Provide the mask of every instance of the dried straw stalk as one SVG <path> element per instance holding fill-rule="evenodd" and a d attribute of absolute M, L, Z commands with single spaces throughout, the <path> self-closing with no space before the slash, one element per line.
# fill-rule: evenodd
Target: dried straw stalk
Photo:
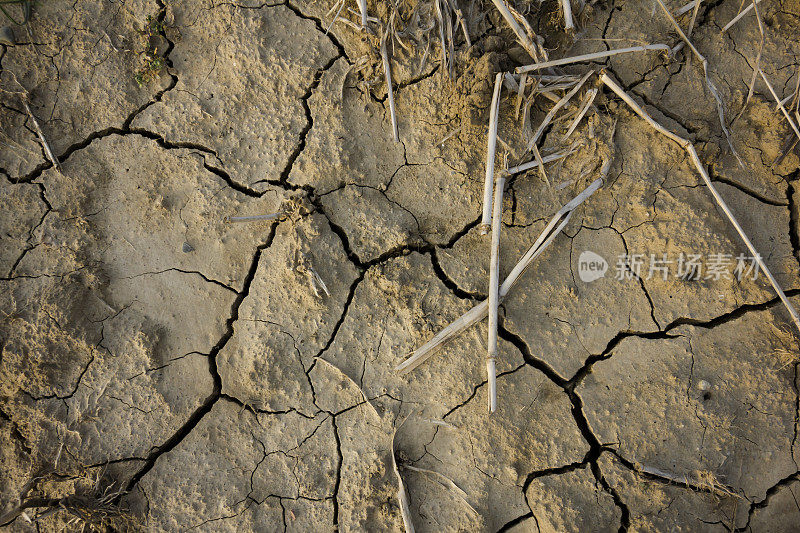
<path fill-rule="evenodd" d="M 394 98 L 392 85 L 391 70 L 386 43 L 389 32 L 389 28 L 385 28 L 382 35 L 380 43 L 380 48 L 386 80 L 388 100 L 389 104 L 393 135 L 395 142 L 399 142 L 399 135 Z M 394 22 L 390 19 L 389 26 Z"/>
<path fill-rule="evenodd" d="M 490 413 L 495 412 L 497 405 L 496 378 L 496 362 L 498 342 L 498 317 L 499 295 L 499 253 L 500 233 L 502 218 L 503 195 L 506 178 L 502 174 L 496 178 L 494 188 L 494 203 L 492 223 L 492 233 L 490 263 L 489 295 L 488 300 L 489 304 L 488 345 L 486 362 L 488 386 L 488 409 Z"/>
<path fill-rule="evenodd" d="M 650 44 L 638 46 L 598 52 L 569 57 L 550 61 L 538 62 L 516 68 L 516 72 L 519 74 L 547 68 L 557 66 L 587 61 L 591 61 L 615 55 L 625 53 L 647 51 L 663 51 L 670 52 L 670 47 L 664 44 Z"/>
<path fill-rule="evenodd" d="M 503 76 L 501 72 L 496 74 L 493 96 L 490 111 L 485 174 L 484 189 L 484 198 L 480 232 L 483 236 L 489 232 L 491 225 L 492 203 L 492 191 L 494 172 L 496 147 L 497 141 L 497 132 L 500 98 Z"/>
<path fill-rule="evenodd" d="M 516 174 L 536 167 L 543 163 L 549 163 L 565 157 L 572 153 L 571 151 L 566 150 L 542 157 L 541 164 L 539 160 L 535 159 L 529 162 L 512 167 L 506 171 L 510 174 Z"/>
<path fill-rule="evenodd" d="M 593 87 L 586 92 L 581 108 L 578 114 L 575 118 L 562 138 L 562 140 L 566 140 L 574 131 L 582 119 L 593 103 L 598 91 L 598 87 Z"/>
<path fill-rule="evenodd" d="M 751 5 L 741 11 L 738 15 L 727 24 L 723 28 L 721 31 L 724 32 L 731 28 L 734 25 L 754 7 L 752 3 Z M 756 0 L 755 4 L 756 3 L 760 3 L 761 0 Z"/>
<path fill-rule="evenodd" d="M 561 5 L 564 18 L 565 26 L 565 30 L 569 31 L 573 31 L 575 28 L 570 1 L 571 0 L 560 0 Z"/>

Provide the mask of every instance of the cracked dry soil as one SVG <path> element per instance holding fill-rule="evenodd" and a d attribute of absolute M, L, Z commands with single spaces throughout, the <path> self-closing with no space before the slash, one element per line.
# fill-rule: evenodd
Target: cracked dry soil
<path fill-rule="evenodd" d="M 578 254 L 589 249 L 612 261 L 620 254 L 738 253 L 746 251 L 679 147 L 663 139 L 607 92 L 579 128 L 577 151 L 548 170 L 552 188 L 533 170 L 510 181 L 500 254 L 504 273 L 534 240 L 554 211 L 595 177 L 603 156 L 613 161 L 607 182 L 577 213 L 502 305 L 498 367 L 499 410 L 486 413 L 485 323 L 466 331 L 408 377 L 397 376 L 394 365 L 487 294 L 488 238 L 479 235 L 485 135 L 493 74 L 528 61 L 489 2 L 463 3 L 474 45 L 458 47 L 452 81 L 434 57 L 420 70 L 422 50 L 393 57 L 401 143 L 392 140 L 385 84 L 365 85 L 380 60 L 367 39 L 343 24 L 328 27 L 330 2 L 92 0 L 72 3 L 56 0 L 35 5 L 34 41 L 0 47 L 0 88 L 14 90 L 14 77 L 31 92 L 31 105 L 63 168 L 60 173 L 49 163 L 20 101 L 3 92 L 0 119 L 0 514 L 15 507 L 26 483 L 47 472 L 36 492 L 51 499 L 73 494 L 88 479 L 125 492 L 117 499 L 128 515 L 110 529 L 237 531 L 397 531 L 403 528 L 391 463 L 391 436 L 402 419 L 413 413 L 397 435 L 397 454 L 418 531 L 800 531 L 799 362 L 777 356 L 798 353 L 796 331 L 765 279 L 602 278 L 589 284 L 578 279 Z M 795 305 L 800 305 L 799 160 L 795 151 L 775 165 L 789 129 L 762 86 L 730 131 L 744 168 L 731 155 L 697 64 L 681 52 L 674 59 L 650 53 L 616 56 L 590 66 L 606 68 L 658 121 L 694 142 L 713 179 Z M 557 2 L 516 2 L 556 58 L 643 42 L 679 42 L 650 0 L 601 1 L 586 9 L 574 39 L 560 30 Z M 719 29 L 737 13 L 738 1 L 703 2 L 692 39 L 707 58 L 731 120 L 743 104 L 759 40 L 752 14 L 723 35 Z M 791 93 L 798 67 L 800 3 L 768 0 L 759 5 L 768 30 L 761 64 L 783 96 Z M 137 86 L 139 29 L 149 16 L 164 23 L 156 43 L 167 67 L 152 83 Z M 10 531 L 52 531 L 79 527 L 63 512 L 28 523 L 22 515 L 5 526 Z M 511 95 L 501 102 L 500 137 L 518 153 L 523 143 Z M 275 213 L 288 198 L 297 209 L 280 222 L 225 224 L 225 216 Z M 303 256 L 331 292 L 320 298 L 296 265 Z M 408 467 L 438 471 L 462 488 L 474 512 L 436 477 Z M 558 147 L 565 122 L 550 128 L 540 148 Z M 553 104 L 540 97 L 531 110 L 537 124 Z M 571 65 L 562 72 L 584 73 L 588 65 Z M 368 8 L 381 17 L 386 8 L 369 1 Z"/>

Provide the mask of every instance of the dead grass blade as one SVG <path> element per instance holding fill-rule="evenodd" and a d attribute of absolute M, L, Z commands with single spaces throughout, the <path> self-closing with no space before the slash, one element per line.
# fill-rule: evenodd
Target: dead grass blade
<path fill-rule="evenodd" d="M 425 474 L 435 478 L 437 482 L 457 495 L 462 502 L 467 505 L 472 512 L 479 517 L 479 514 L 472 505 L 468 502 L 466 492 L 462 489 L 453 481 L 445 475 L 435 471 L 417 467 L 410 465 L 405 465 L 404 469 Z"/>
<path fill-rule="evenodd" d="M 55 168 L 60 172 L 62 172 L 62 168 L 58 160 L 55 156 L 49 144 L 46 139 L 42 130 L 30 107 L 26 96 L 21 96 L 21 100 L 26 111 L 31 121 L 39 139 L 48 158 Z"/>
<path fill-rule="evenodd" d="M 391 70 L 386 43 L 389 32 L 388 28 L 384 28 L 381 38 L 380 44 L 380 48 L 387 86 L 387 96 L 389 104 L 392 127 L 393 135 L 395 142 L 399 142 L 399 135 L 394 98 L 392 85 Z M 393 22 L 394 14 L 390 18 L 389 26 L 391 26 Z"/>
<path fill-rule="evenodd" d="M 519 81 L 517 96 L 515 104 L 515 120 L 519 119 L 520 110 L 524 99 L 525 90 L 527 83 L 528 74 L 522 74 Z M 798 78 L 800 81 L 800 74 Z"/>
<path fill-rule="evenodd" d="M 227 223 L 238 223 L 256 221 L 272 220 L 280 218 L 285 214 L 281 212 L 276 213 L 259 215 L 245 216 L 229 216 L 224 218 L 223 221 Z"/>
<path fill-rule="evenodd" d="M 691 36 L 694 27 L 696 22 L 697 17 L 701 3 L 701 0 L 696 0 L 696 2 L 693 9 L 692 16 L 687 32 L 687 36 Z"/>
<path fill-rule="evenodd" d="M 674 141 L 687 151 L 692 161 L 715 200 L 726 216 L 768 279 L 789 313 L 797 328 L 800 332 L 800 317 L 769 269 L 762 259 L 722 197 L 714 186 L 692 143 L 669 131 L 654 120 L 617 84 L 604 72 L 600 76 L 602 82 L 621 98 L 638 115 L 646 121 L 656 130 Z M 778 100 L 777 95 L 773 95 Z"/>
<path fill-rule="evenodd" d="M 773 97 L 793 130 L 800 140 L 800 130 L 797 125 L 781 102 L 772 85 L 769 80 L 763 72 L 760 68 L 758 71 Z M 795 114 L 798 118 L 798 122 L 800 122 L 800 116 L 796 111 Z"/>
<path fill-rule="evenodd" d="M 760 64 L 765 42 L 765 32 L 762 21 L 754 0 L 753 1 L 752 6 L 754 7 L 757 19 L 760 36 L 761 37 L 758 51 L 749 87 L 747 96 L 740 111 L 737 115 L 734 120 L 738 119 L 744 112 L 754 92 L 755 84 L 758 77 L 758 73 L 760 69 Z"/>
<path fill-rule="evenodd" d="M 700 0 L 692 0 L 680 8 L 675 12 L 675 16 L 679 16 L 691 10 L 695 7 L 695 5 L 699 4 Z"/>
<path fill-rule="evenodd" d="M 534 155 L 535 160 L 538 164 L 536 167 L 540 176 L 547 185 L 550 190 L 552 190 L 552 185 L 549 179 L 545 170 L 544 161 L 542 157 L 539 149 L 537 145 L 533 143 L 532 147 L 532 151 Z"/>
<path fill-rule="evenodd" d="M 469 34 L 467 24 L 462 11 L 458 6 L 455 0 L 448 0 L 450 7 L 454 13 L 456 17 L 457 22 L 460 26 L 462 30 L 465 39 L 466 45 L 468 48 L 472 46 L 472 43 Z"/>
<path fill-rule="evenodd" d="M 396 458 L 395 441 L 396 433 L 405 423 L 409 419 L 409 414 L 395 429 L 392 435 L 391 444 L 392 467 L 398 483 L 398 490 L 397 495 L 404 527 L 406 533 L 414 533 L 415 531 L 410 512 L 408 495 L 401 475 L 397 466 Z"/>
<path fill-rule="evenodd" d="M 442 0 L 435 0 L 434 4 L 436 9 L 436 15 L 438 22 L 442 56 L 442 67 L 446 72 L 450 73 L 447 50 L 447 46 L 445 34 L 445 27 L 444 16 L 441 4 Z"/>
<path fill-rule="evenodd" d="M 535 168 L 543 163 L 549 163 L 566 157 L 574 152 L 568 150 L 564 150 L 553 154 L 542 157 L 541 162 L 538 159 L 512 167 L 507 170 L 508 173 L 513 175 L 530 169 Z"/>

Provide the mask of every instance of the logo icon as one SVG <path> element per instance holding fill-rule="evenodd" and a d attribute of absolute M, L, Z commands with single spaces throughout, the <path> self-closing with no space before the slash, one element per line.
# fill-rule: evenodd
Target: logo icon
<path fill-rule="evenodd" d="M 608 263 L 603 257 L 592 251 L 586 250 L 580 253 L 578 260 L 578 274 L 581 281 L 588 283 L 603 277 L 608 269 Z"/>

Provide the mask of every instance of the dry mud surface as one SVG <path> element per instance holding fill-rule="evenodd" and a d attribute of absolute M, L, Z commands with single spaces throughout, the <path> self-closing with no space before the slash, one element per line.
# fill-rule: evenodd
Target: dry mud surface
<path fill-rule="evenodd" d="M 486 128 L 494 73 L 529 61 L 490 2 L 462 2 L 473 44 L 457 41 L 452 80 L 441 65 L 433 29 L 430 51 L 396 48 L 393 61 L 400 142 L 394 142 L 376 40 L 332 20 L 330 1 L 173 1 L 38 1 L 32 18 L 33 39 L 16 27 L 17 46 L 0 46 L 0 514 L 15 509 L 21 494 L 57 500 L 75 494 L 118 492 L 125 517 L 111 517 L 111 528 L 159 531 L 401 531 L 403 527 L 392 463 L 392 438 L 417 531 L 800 531 L 797 332 L 765 278 L 686 281 L 658 276 L 616 280 L 613 271 L 619 254 L 738 254 L 746 251 L 681 149 L 657 133 L 606 90 L 575 133 L 575 153 L 548 169 L 549 185 L 536 170 L 517 176 L 509 185 L 504 208 L 500 266 L 505 274 L 557 209 L 598 176 L 602 161 L 612 161 L 606 185 L 585 203 L 501 305 L 498 412 L 486 413 L 485 322 L 467 331 L 406 377 L 393 370 L 406 356 L 487 294 L 489 240 L 479 234 Z M 637 53 L 562 68 L 568 74 L 604 67 L 656 120 L 694 142 L 717 187 L 796 306 L 800 305 L 799 158 L 793 150 L 776 164 L 790 129 L 762 84 L 730 131 L 744 166 L 738 165 L 728 146 L 697 60 L 678 54 Z M 563 32 L 557 2 L 517 2 L 554 58 L 643 43 L 680 42 L 656 3 L 636 0 L 601 1 L 583 10 L 574 36 Z M 743 107 L 760 39 L 752 12 L 724 35 L 720 29 L 737 13 L 739 1 L 703 2 L 692 39 L 707 59 L 730 123 Z M 800 6 L 796 0 L 766 0 L 759 5 L 766 32 L 761 64 L 781 97 L 792 94 L 798 74 Z M 147 17 L 162 22 L 150 39 L 167 66 L 141 87 L 135 81 Z M 63 510 L 40 518 L 30 509 L 5 526 L 11 531 L 80 529 Z M 503 94 L 499 135 L 518 156 L 524 143 L 511 91 Z M 63 168 L 53 168 L 19 99 L 17 82 L 30 91 L 31 107 Z M 609 261 L 608 274 L 590 283 L 579 278 L 579 255 L 588 249 Z M 270 213 L 289 205 L 289 216 L 279 221 L 231 224 L 224 217 Z M 559 148 L 567 120 L 549 128 L 540 149 Z M 534 128 L 554 104 L 541 96 L 530 109 Z M 369 13 L 385 18 L 386 6 L 369 2 Z M 312 268 L 330 293 L 311 283 Z M 461 497 L 439 473 L 464 490 Z"/>

